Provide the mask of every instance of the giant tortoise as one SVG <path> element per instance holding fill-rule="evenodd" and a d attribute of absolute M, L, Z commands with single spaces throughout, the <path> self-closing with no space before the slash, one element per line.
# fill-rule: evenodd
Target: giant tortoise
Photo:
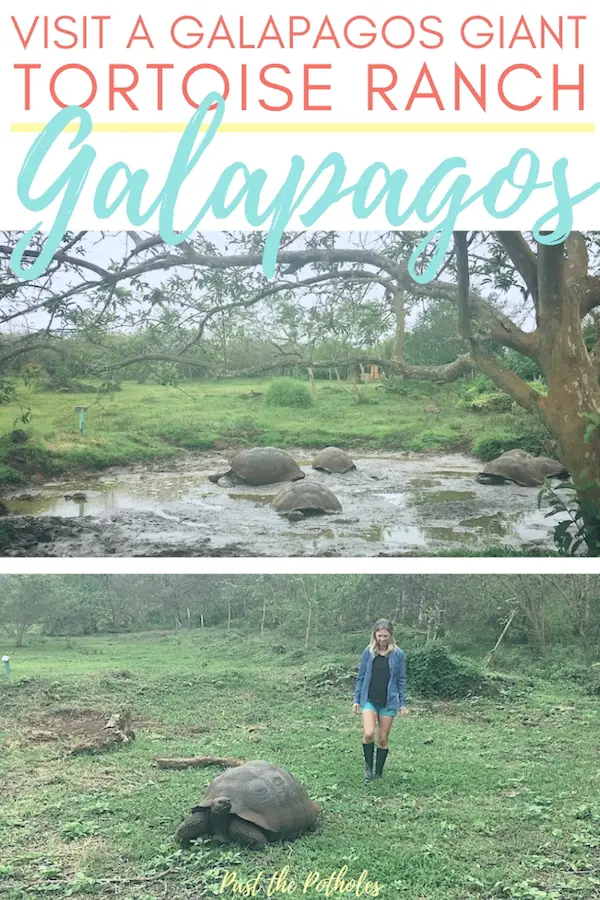
<path fill-rule="evenodd" d="M 289 453 L 281 449 L 273 447 L 264 447 L 243 450 L 237 453 L 230 461 L 230 468 L 227 472 L 218 473 L 209 476 L 209 480 L 216 484 L 223 477 L 228 476 L 237 483 L 244 483 L 250 485 L 265 485 L 279 482 L 300 480 L 306 476 Z"/>
<path fill-rule="evenodd" d="M 323 471 L 329 473 L 341 474 L 356 468 L 355 464 L 350 456 L 342 449 L 335 447 L 327 447 L 318 452 L 312 464 L 314 469 Z"/>
<path fill-rule="evenodd" d="M 508 451 L 485 465 L 483 471 L 479 473 L 476 479 L 480 484 L 502 484 L 508 481 L 521 486 L 540 486 L 546 477 L 554 477 L 562 479 L 569 479 L 569 473 L 561 462 L 547 457 L 535 457 L 523 450 L 516 449 Z"/>
<path fill-rule="evenodd" d="M 305 832 L 315 830 L 320 806 L 311 800 L 304 785 L 287 770 L 265 761 L 252 761 L 226 771 L 214 779 L 208 787 L 203 799 L 177 829 L 175 838 L 183 846 L 188 846 L 191 840 L 206 835 L 223 844 L 235 841 L 251 849 L 262 849 L 270 842 L 295 839 Z"/>
<path fill-rule="evenodd" d="M 288 517 L 290 521 L 298 520 L 307 515 L 318 513 L 326 513 L 330 514 L 342 512 L 342 507 L 340 501 L 330 490 L 320 483 L 308 480 L 286 486 L 275 496 L 271 504 L 272 508 L 282 515 Z"/>

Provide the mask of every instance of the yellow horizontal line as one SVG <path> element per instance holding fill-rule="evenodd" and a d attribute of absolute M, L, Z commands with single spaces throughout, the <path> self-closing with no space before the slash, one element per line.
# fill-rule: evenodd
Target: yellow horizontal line
<path fill-rule="evenodd" d="M 220 124 L 218 131 L 226 133 L 498 133 L 594 133 L 596 129 L 595 123 L 547 123 L 541 122 L 519 123 L 500 122 L 470 123 L 447 122 L 443 123 L 427 122 L 414 123 L 380 122 L 333 123 L 295 122 L 242 122 Z M 150 122 L 98 122 L 93 125 L 93 131 L 101 133 L 183 133 L 188 123 Z M 46 127 L 44 123 L 17 122 L 11 124 L 10 129 L 12 133 L 39 133 Z M 64 130 L 74 134 L 78 129 L 77 124 L 69 124 Z M 199 131 L 206 131 L 209 126 L 204 122 Z"/>

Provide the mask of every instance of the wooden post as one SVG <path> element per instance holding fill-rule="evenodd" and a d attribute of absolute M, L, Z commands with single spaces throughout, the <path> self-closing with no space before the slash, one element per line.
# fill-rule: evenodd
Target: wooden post
<path fill-rule="evenodd" d="M 487 658 L 485 663 L 485 667 L 489 666 L 494 653 L 496 652 L 509 628 L 515 616 L 518 611 L 518 607 L 514 607 L 511 611 L 509 616 L 505 624 L 504 628 L 495 645 L 489 654 Z M 511 598 L 514 600 L 515 598 Z"/>
<path fill-rule="evenodd" d="M 312 605 L 313 604 L 309 603 L 309 611 L 307 625 L 305 643 L 305 649 L 307 649 L 309 644 L 309 639 L 311 622 L 312 614 Z"/>
<path fill-rule="evenodd" d="M 264 627 L 266 615 L 266 594 L 263 598 L 262 618 L 261 621 L 261 630 L 260 628 L 261 637 L 264 633 Z"/>
<path fill-rule="evenodd" d="M 313 398 L 316 398 L 317 392 L 316 384 L 313 372 L 312 367 L 308 367 L 308 375 L 310 383 L 310 387 Z"/>

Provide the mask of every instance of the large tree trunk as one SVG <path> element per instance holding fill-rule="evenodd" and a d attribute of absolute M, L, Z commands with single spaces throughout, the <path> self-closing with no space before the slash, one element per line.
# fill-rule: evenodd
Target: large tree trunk
<path fill-rule="evenodd" d="M 571 473 L 575 484 L 582 489 L 586 486 L 593 485 L 588 491 L 580 491 L 581 498 L 600 504 L 600 430 L 593 431 L 587 441 L 585 436 L 590 424 L 589 416 L 600 416 L 600 388 L 597 371 L 584 343 L 578 294 L 569 281 L 569 267 L 564 264 L 562 248 L 540 247 L 538 354 L 548 385 L 548 396 L 539 403 L 544 422 L 557 439 L 562 460 Z"/>
<path fill-rule="evenodd" d="M 476 365 L 524 408 L 540 416 L 557 441 L 561 460 L 571 473 L 577 491 L 586 531 L 585 536 L 590 555 L 600 556 L 600 428 L 590 431 L 596 420 L 600 423 L 600 388 L 596 366 L 585 345 L 582 326 L 582 316 L 589 278 L 587 249 L 582 235 L 574 231 L 565 244 L 539 246 L 536 258 L 517 233 L 500 233 L 500 239 L 530 289 L 535 308 L 537 329 L 532 333 L 508 334 L 504 343 L 536 360 L 543 370 L 548 386 L 548 395 L 543 397 L 489 352 L 471 330 L 471 300 L 469 284 L 469 265 L 465 234 L 458 231 L 455 235 L 459 292 L 459 319 L 463 336 L 469 340 Z"/>

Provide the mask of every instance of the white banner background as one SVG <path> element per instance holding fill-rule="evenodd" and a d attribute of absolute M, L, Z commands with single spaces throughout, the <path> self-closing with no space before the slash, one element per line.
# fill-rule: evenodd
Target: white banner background
<path fill-rule="evenodd" d="M 52 224 L 59 200 L 42 212 L 30 212 L 18 200 L 16 181 L 24 159 L 36 137 L 35 128 L 48 122 L 58 110 L 49 93 L 49 77 L 57 68 L 71 63 L 86 66 L 97 78 L 97 96 L 89 108 L 95 126 L 126 127 L 185 127 L 193 112 L 180 89 L 186 71 L 205 62 L 220 67 L 230 76 L 231 91 L 226 103 L 224 125 L 253 131 L 219 131 L 191 176 L 187 179 L 176 206 L 175 228 L 184 229 L 195 217 L 225 167 L 239 160 L 251 169 L 264 168 L 268 174 L 263 206 L 277 193 L 287 176 L 292 155 L 300 154 L 306 163 L 303 185 L 329 152 L 340 152 L 347 162 L 347 185 L 353 184 L 365 168 L 380 160 L 391 169 L 404 168 L 410 174 L 401 205 L 405 209 L 424 180 L 441 161 L 453 155 L 464 157 L 472 184 L 469 194 L 483 186 L 521 147 L 534 151 L 542 162 L 541 178 L 551 180 L 551 168 L 561 156 L 569 160 L 569 187 L 573 195 L 599 180 L 598 4 L 583 3 L 528 2 L 525 22 L 538 46 L 542 16 L 556 32 L 560 17 L 564 29 L 564 49 L 560 49 L 546 31 L 546 49 L 518 39 L 512 49 L 499 48 L 500 20 L 509 41 L 523 13 L 524 3 L 509 0 L 500 5 L 461 1 L 402 4 L 381 0 L 376 4 L 303 1 L 297 8 L 260 0 L 254 3 L 229 2 L 204 7 L 175 0 L 159 8 L 130 1 L 100 0 L 88 14 L 112 17 L 104 25 L 104 48 L 97 47 L 97 27 L 88 21 L 88 46 L 66 49 L 51 46 L 57 35 L 50 26 L 50 47 L 44 48 L 44 20 L 40 18 L 24 50 L 12 17 L 26 37 L 36 17 L 74 16 L 73 30 L 82 35 L 82 3 L 28 0 L 27 3 L 5 0 L 1 13 L 1 71 L 8 90 L 4 91 L 0 128 L 4 172 L 0 228 L 29 228 L 42 221 L 42 231 Z M 68 227 L 76 229 L 120 229 L 130 226 L 124 205 L 108 219 L 98 219 L 93 212 L 93 195 L 103 171 L 117 161 L 149 170 L 150 180 L 145 194 L 147 207 L 162 187 L 181 135 L 178 131 L 94 132 L 88 140 L 98 154 Z M 344 25 L 353 16 L 372 16 L 376 30 L 355 23 L 349 31 L 352 38 L 380 30 L 381 23 L 402 14 L 416 23 L 416 38 L 406 49 L 391 49 L 379 37 L 370 48 L 355 49 L 343 43 L 338 50 L 330 39 L 311 49 L 324 18 L 327 15 L 341 40 Z M 286 38 L 290 16 L 306 17 L 311 23 L 310 35 L 298 39 L 294 49 L 282 49 L 271 39 L 261 49 L 231 49 L 222 39 L 209 48 L 206 39 L 223 15 L 236 42 L 242 15 L 246 43 L 256 43 L 271 14 Z M 326 229 L 386 229 L 390 227 L 383 204 L 368 219 L 354 218 L 350 199 L 334 204 L 313 227 Z M 367 108 L 368 65 L 385 65 L 397 68 L 398 85 L 389 95 L 399 110 L 394 112 L 377 96 L 372 111 Z M 139 85 L 130 93 L 139 109 L 135 111 L 117 95 L 114 111 L 109 108 L 109 64 L 133 66 L 139 71 Z M 40 194 L 64 168 L 76 152 L 68 148 L 75 135 L 63 134 L 49 155 L 34 183 L 34 194 Z M 537 218 L 555 205 L 553 191 L 537 191 L 520 211 L 501 221 L 501 228 L 529 229 Z M 485 113 L 465 88 L 462 109 L 454 111 L 454 63 L 477 85 L 482 64 L 487 65 L 487 111 Z M 179 16 L 195 16 L 203 23 L 204 38 L 193 50 L 177 48 L 170 36 L 171 25 Z M 264 109 L 258 99 L 277 105 L 285 99 L 283 93 L 260 85 L 258 72 L 263 65 L 287 65 L 291 75 L 270 72 L 274 80 L 289 86 L 295 95 L 289 110 L 274 112 Z M 404 110 L 422 64 L 426 62 L 446 107 L 442 112 L 433 99 L 417 99 L 411 111 Z M 80 73 L 64 72 L 56 82 L 63 103 L 79 104 L 89 94 L 89 79 Z M 514 102 L 526 103 L 541 94 L 542 101 L 530 111 L 512 111 L 498 99 L 497 84 L 502 72 L 515 64 L 535 67 L 542 76 L 539 80 L 529 71 L 513 72 L 506 80 L 506 92 Z M 309 93 L 313 104 L 331 104 L 331 111 L 305 111 L 303 107 L 303 66 L 331 65 L 331 70 L 312 70 L 312 83 L 331 83 L 331 90 Z M 558 66 L 561 84 L 577 82 L 580 64 L 585 66 L 585 108 L 580 110 L 577 91 L 561 91 L 558 111 L 552 109 L 553 66 Z M 485 16 L 493 23 L 492 29 L 474 22 L 466 33 L 474 40 L 487 31 L 495 35 L 489 47 L 470 50 L 460 39 L 461 24 L 469 16 Z M 584 230 L 600 226 L 600 194 L 575 207 L 575 226 Z M 248 228 L 243 203 L 226 220 L 207 214 L 199 226 L 202 230 Z M 465 229 L 499 227 L 479 202 L 461 214 L 459 225 Z M 199 103 L 209 90 L 223 90 L 217 74 L 197 74 L 190 79 L 189 91 Z M 294 131 L 275 133 L 258 129 L 275 124 L 355 127 L 341 132 Z M 465 127 L 488 130 L 410 132 L 365 131 L 392 126 Z M 424 50 L 419 41 L 435 43 L 439 40 L 419 30 L 419 23 L 426 15 L 442 19 L 441 27 L 429 19 L 428 26 L 443 33 L 443 46 Z M 141 14 L 155 46 L 136 40 L 130 50 L 125 48 L 138 17 Z M 157 110 L 157 74 L 146 65 L 168 64 L 175 68 L 164 72 L 164 110 Z M 42 68 L 31 72 L 31 110 L 25 110 L 24 71 L 16 71 L 14 65 L 39 64 Z M 247 110 L 241 108 L 240 67 L 247 65 Z M 399 42 L 410 31 L 401 22 L 389 26 L 388 37 Z M 175 34 L 182 40 L 202 30 L 182 22 Z M 575 16 L 586 16 L 579 22 L 580 48 L 574 48 Z M 525 133 L 506 133 L 497 130 L 502 125 L 518 125 Z M 132 73 L 118 72 L 118 84 L 127 84 Z M 423 227 L 414 215 L 401 227 Z M 288 227 L 305 227 L 296 215 Z M 548 126 L 552 131 L 538 133 L 526 130 Z M 144 228 L 157 228 L 156 216 Z M 309 197 L 298 212 L 310 207 Z"/>

